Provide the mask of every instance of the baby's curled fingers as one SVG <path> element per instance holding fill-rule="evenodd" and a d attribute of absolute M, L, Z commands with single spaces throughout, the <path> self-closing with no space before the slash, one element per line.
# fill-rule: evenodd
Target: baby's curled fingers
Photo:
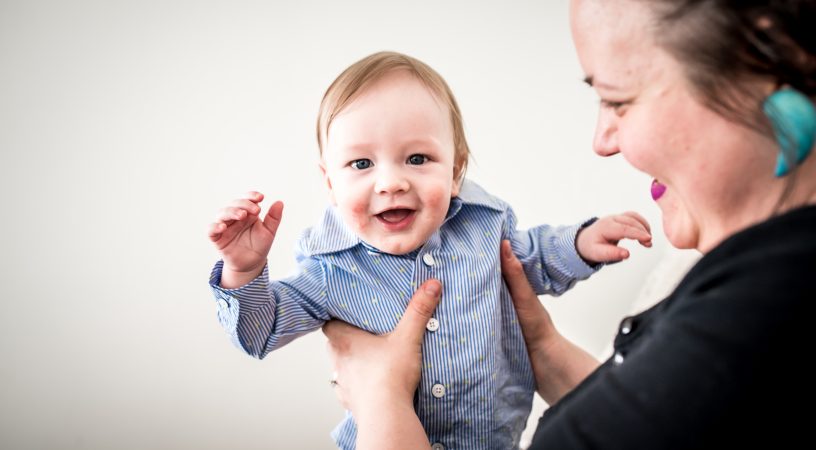
<path fill-rule="evenodd" d="M 218 223 L 213 223 L 209 226 L 208 233 L 210 240 L 214 242 L 220 239 L 222 233 L 226 230 L 227 226 L 224 222 L 216 222 Z"/>
<path fill-rule="evenodd" d="M 230 207 L 241 209 L 252 215 L 256 215 L 260 214 L 261 210 L 260 206 L 258 204 L 247 199 L 238 199 L 230 202 Z"/>
<path fill-rule="evenodd" d="M 216 218 L 216 223 L 223 222 L 229 226 L 232 222 L 236 221 L 241 220 L 247 217 L 247 211 L 241 208 L 229 206 L 220 210 Z"/>
<path fill-rule="evenodd" d="M 255 203 L 259 203 L 264 199 L 264 195 L 262 193 L 255 191 L 248 191 L 243 198 Z"/>
<path fill-rule="evenodd" d="M 652 238 L 650 232 L 645 228 L 641 222 L 629 216 L 619 215 L 621 216 L 615 216 L 613 220 L 616 226 L 610 229 L 610 234 L 604 233 L 605 237 L 613 241 L 618 241 L 625 238 L 639 241 L 644 247 L 650 247 Z"/>
<path fill-rule="evenodd" d="M 642 216 L 636 212 L 632 211 L 627 211 L 622 214 L 622 216 L 625 216 L 630 217 L 634 219 L 642 225 L 643 225 L 644 229 L 650 233 L 651 233 L 651 229 L 649 224 L 647 220 Z"/>
<path fill-rule="evenodd" d="M 595 244 L 587 253 L 586 258 L 590 260 L 608 264 L 617 262 L 626 259 L 630 256 L 629 251 L 612 243 L 605 243 L 603 244 Z"/>

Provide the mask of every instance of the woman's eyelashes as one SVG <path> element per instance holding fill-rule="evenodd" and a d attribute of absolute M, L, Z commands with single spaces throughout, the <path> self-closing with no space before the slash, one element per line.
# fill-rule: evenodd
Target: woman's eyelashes
<path fill-rule="evenodd" d="M 626 106 L 628 106 L 630 102 L 628 101 L 614 101 L 602 99 L 600 101 L 601 107 L 613 110 L 616 114 L 621 115 L 624 111 Z"/>

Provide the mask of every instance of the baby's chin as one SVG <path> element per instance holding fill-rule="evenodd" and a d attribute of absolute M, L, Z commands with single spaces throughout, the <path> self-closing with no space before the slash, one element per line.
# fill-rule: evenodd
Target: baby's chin
<path fill-rule="evenodd" d="M 404 242 L 381 242 L 377 244 L 373 244 L 373 246 L 382 252 L 394 255 L 402 255 L 410 253 L 417 249 L 421 247 L 424 242 L 413 245 L 410 243 Z"/>

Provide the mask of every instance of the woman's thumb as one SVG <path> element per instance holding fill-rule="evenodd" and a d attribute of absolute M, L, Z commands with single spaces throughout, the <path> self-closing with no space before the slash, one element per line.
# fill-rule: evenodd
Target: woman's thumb
<path fill-rule="evenodd" d="M 416 343 L 421 344 L 426 327 L 441 299 L 442 285 L 438 280 L 432 279 L 427 281 L 416 290 L 393 334 L 400 335 L 404 338 Z"/>

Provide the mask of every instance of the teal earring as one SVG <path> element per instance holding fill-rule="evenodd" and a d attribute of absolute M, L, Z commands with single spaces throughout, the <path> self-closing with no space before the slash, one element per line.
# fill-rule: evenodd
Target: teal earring
<path fill-rule="evenodd" d="M 793 88 L 785 87 L 775 92 L 765 99 L 763 103 L 763 111 L 771 122 L 777 142 L 781 148 L 778 156 L 775 176 L 780 177 L 784 176 L 805 159 L 811 151 L 816 140 L 816 108 L 811 100 L 806 96 Z"/>

